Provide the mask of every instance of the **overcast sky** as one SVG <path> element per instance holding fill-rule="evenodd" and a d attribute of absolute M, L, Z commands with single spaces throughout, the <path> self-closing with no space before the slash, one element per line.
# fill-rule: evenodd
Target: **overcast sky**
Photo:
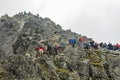
<path fill-rule="evenodd" d="M 93 38 L 95 41 L 99 42 L 103 41 L 108 43 L 109 42 L 116 43 L 116 42 L 120 43 L 120 0 L 0 0 L 0 16 L 6 14 L 6 13 L 10 15 L 11 16 L 16 14 L 22 11 L 29 11 L 33 13 L 33 14 L 37 14 L 37 13 L 42 17 L 48 17 L 56 23 L 61 25 L 63 29 L 70 29 L 74 32 Z"/>

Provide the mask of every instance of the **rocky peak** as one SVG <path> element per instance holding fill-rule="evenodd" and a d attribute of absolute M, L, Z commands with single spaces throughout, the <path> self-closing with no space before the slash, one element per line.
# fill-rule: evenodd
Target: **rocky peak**
<path fill-rule="evenodd" d="M 12 17 L 10 17 L 7 15 L 2 16 L 0 19 L 0 79 L 3 80 L 120 80 L 120 66 L 119 64 L 120 60 L 120 56 L 119 52 L 109 51 L 106 50 L 101 48 L 97 49 L 88 49 L 88 50 L 80 48 L 78 41 L 78 40 L 81 35 L 71 31 L 70 29 L 68 30 L 63 30 L 61 26 L 58 24 L 56 24 L 48 18 L 42 18 L 38 16 L 40 15 L 34 15 L 31 13 L 22 12 L 18 14 L 17 14 Z M 59 53 L 55 55 L 54 50 L 54 48 L 52 53 L 47 50 L 48 44 L 53 48 L 56 44 L 62 46 L 62 48 L 57 52 Z M 44 46 L 44 54 L 39 56 L 38 55 L 36 48 L 40 45 Z M 70 38 L 75 38 L 77 43 L 76 44 L 74 48 L 70 45 L 69 46 L 68 39 Z M 83 36 L 87 42 L 92 39 L 85 36 Z"/>

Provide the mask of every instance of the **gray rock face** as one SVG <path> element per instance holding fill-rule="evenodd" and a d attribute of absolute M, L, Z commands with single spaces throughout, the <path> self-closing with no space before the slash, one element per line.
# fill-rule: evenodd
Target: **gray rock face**
<path fill-rule="evenodd" d="M 60 25 L 56 24 L 48 18 L 42 18 L 31 13 L 27 13 L 23 12 L 25 13 L 19 13 L 12 17 L 10 17 L 7 15 L 1 17 L 0 20 L 0 80 L 120 80 L 120 55 L 115 53 L 106 51 L 99 49 L 88 49 L 90 50 L 81 49 L 78 44 L 78 39 L 81 35 L 75 33 L 70 30 L 62 30 L 62 28 Z M 47 48 L 48 44 L 52 47 L 56 44 L 63 46 L 61 50 L 59 50 L 57 55 L 50 55 L 49 51 L 47 51 Z M 38 45 L 44 46 L 44 54 L 40 56 L 38 56 L 38 51 L 37 53 L 36 49 Z M 68 39 L 71 38 L 76 38 L 77 42 L 74 49 L 70 44 L 69 46 Z M 90 39 L 85 36 L 85 40 L 86 40 Z M 55 52 L 51 52 L 52 54 Z"/>
<path fill-rule="evenodd" d="M 12 18 L 7 16 L 3 16 L 2 18 L 1 16 L 0 23 L 0 47 L 1 55 L 0 53 L 1 57 L 4 56 L 8 55 L 6 56 L 11 55 L 13 54 L 12 48 L 13 43 L 14 44 L 17 39 L 21 24 L 20 24 Z"/>
<path fill-rule="evenodd" d="M 41 41 L 48 41 L 52 38 L 54 38 L 54 32 L 58 31 L 62 31 L 61 27 L 58 25 L 57 25 L 49 19 L 48 18 L 42 19 L 44 18 L 39 18 L 33 17 L 35 18 L 31 18 L 27 20 L 27 23 L 26 21 L 21 32 L 18 37 L 18 38 L 13 47 L 14 49 L 14 53 L 18 54 L 19 53 L 23 53 L 29 48 L 31 48 L 38 45 L 38 43 L 39 45 Z M 56 36 L 57 38 L 57 35 Z M 58 39 L 59 41 L 59 38 Z"/>

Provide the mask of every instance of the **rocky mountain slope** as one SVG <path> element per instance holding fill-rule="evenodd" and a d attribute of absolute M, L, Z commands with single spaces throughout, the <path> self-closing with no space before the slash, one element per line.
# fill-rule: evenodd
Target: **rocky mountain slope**
<path fill-rule="evenodd" d="M 0 18 L 0 80 L 120 80 L 120 57 L 119 53 L 102 49 L 92 49 L 92 48 L 87 50 L 83 49 L 80 48 L 78 44 L 78 38 L 82 35 L 73 32 L 70 30 L 63 30 L 61 26 L 57 24 L 57 25 L 52 21 L 48 18 L 42 18 L 38 16 L 40 15 L 34 15 L 30 13 L 20 13 L 15 15 L 12 17 L 7 16 L 9 15 L 5 15 Z M 47 44 L 49 44 L 52 46 L 56 44 L 58 44 L 64 46 L 64 47 L 62 50 L 61 49 L 57 55 L 50 55 L 50 54 L 47 50 Z M 45 51 L 43 55 L 35 57 L 39 53 L 37 53 L 36 49 L 38 45 L 41 45 L 45 47 Z M 77 39 L 77 43 L 75 46 L 75 48 L 71 47 L 72 46 L 68 44 L 68 39 L 70 38 L 73 37 Z M 85 37 L 87 41 L 89 38 Z"/>

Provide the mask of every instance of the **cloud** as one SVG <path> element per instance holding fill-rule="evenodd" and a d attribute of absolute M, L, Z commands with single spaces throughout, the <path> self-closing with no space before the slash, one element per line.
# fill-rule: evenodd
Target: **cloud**
<path fill-rule="evenodd" d="M 0 15 L 2 15 L 6 13 L 10 15 L 13 15 L 21 11 L 30 11 L 35 14 L 39 13 L 41 17 L 47 17 L 51 18 L 54 22 L 63 26 L 63 29 L 70 29 L 75 32 L 91 37 L 97 41 L 100 42 L 100 41 L 113 42 L 113 43 L 118 42 L 120 43 L 120 39 L 119 35 L 120 25 L 119 20 L 120 22 L 120 1 L 118 0 L 1 0 L 0 3 Z"/>

